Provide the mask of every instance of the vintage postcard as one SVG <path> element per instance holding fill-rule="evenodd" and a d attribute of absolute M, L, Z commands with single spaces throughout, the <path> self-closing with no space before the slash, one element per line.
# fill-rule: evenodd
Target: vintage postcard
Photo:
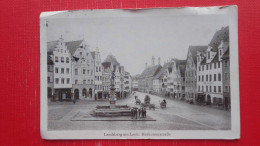
<path fill-rule="evenodd" d="M 238 51 L 238 19 L 236 6 L 220 6 L 218 7 L 193 7 L 113 10 L 90 10 L 43 12 L 40 17 L 41 87 L 41 134 L 43 139 L 236 139 L 240 138 L 239 78 Z"/>

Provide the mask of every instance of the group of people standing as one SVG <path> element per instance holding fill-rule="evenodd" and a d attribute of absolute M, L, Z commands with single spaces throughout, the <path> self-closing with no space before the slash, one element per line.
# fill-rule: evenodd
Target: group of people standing
<path fill-rule="evenodd" d="M 137 117 L 146 118 L 146 109 L 141 107 L 142 108 L 137 109 L 139 108 L 132 108 L 131 110 L 131 114 L 132 118 L 138 119 L 137 118 Z"/>

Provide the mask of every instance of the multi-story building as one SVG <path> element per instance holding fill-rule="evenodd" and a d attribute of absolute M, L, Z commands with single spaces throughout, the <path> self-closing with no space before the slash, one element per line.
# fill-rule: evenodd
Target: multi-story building
<path fill-rule="evenodd" d="M 103 77 L 104 95 L 102 96 L 109 96 L 110 84 L 111 84 L 110 80 L 112 72 L 114 71 L 115 73 L 115 78 L 114 83 L 116 90 L 115 90 L 117 98 L 122 98 L 124 94 L 125 84 L 124 85 L 125 75 L 126 71 L 124 70 L 124 66 L 121 66 L 120 64 L 113 55 L 108 55 L 107 57 L 102 64 L 103 68 Z"/>
<path fill-rule="evenodd" d="M 47 84 L 48 88 L 47 93 L 48 91 L 47 95 L 48 93 L 48 98 L 53 98 L 54 90 L 53 92 L 54 88 L 54 83 L 53 85 L 54 79 L 54 73 L 53 68 L 54 64 L 53 59 L 53 54 L 50 52 L 48 52 L 47 57 Z"/>
<path fill-rule="evenodd" d="M 157 73 L 161 70 L 162 66 L 158 64 L 159 65 L 155 65 L 154 62 L 154 56 L 152 59 L 152 64 L 153 65 L 149 66 L 148 67 L 146 62 L 146 67 L 139 77 L 138 84 L 138 90 L 142 92 L 148 92 L 146 93 L 153 91 L 153 80 Z"/>
<path fill-rule="evenodd" d="M 197 95 L 197 52 L 205 52 L 207 48 L 207 46 L 189 46 L 186 62 L 185 77 L 185 96 L 186 100 L 192 101 L 195 102 Z"/>
<path fill-rule="evenodd" d="M 138 80 L 140 75 L 139 74 L 132 77 L 132 91 L 138 91 Z"/>
<path fill-rule="evenodd" d="M 230 66 L 229 51 L 229 47 L 226 52 L 223 54 L 222 59 L 223 71 L 222 75 L 223 79 L 223 90 L 224 102 L 224 106 L 226 109 L 230 109 L 230 96 L 231 98 L 230 93 Z"/>
<path fill-rule="evenodd" d="M 129 72 L 125 72 L 124 81 L 124 92 L 123 97 L 127 97 L 131 92 L 132 94 L 132 79 Z"/>
<path fill-rule="evenodd" d="M 95 97 L 98 99 L 102 99 L 103 86 L 102 83 L 103 82 L 102 79 L 102 67 L 100 55 L 98 48 L 96 49 L 98 50 L 91 52 L 92 56 L 92 57 L 94 60 L 94 74 L 95 78 L 94 82 L 95 86 Z"/>
<path fill-rule="evenodd" d="M 49 57 L 52 57 L 53 61 L 53 80 L 50 79 L 50 81 L 53 81 L 53 90 L 54 88 L 53 94 L 54 92 L 53 99 L 56 100 L 66 100 L 71 99 L 71 90 L 72 86 L 71 79 L 71 55 L 69 51 L 69 47 L 67 47 L 67 45 L 64 41 L 62 37 L 57 41 L 49 42 L 48 41 L 47 46 Z M 50 67 L 50 71 L 52 70 Z M 51 65 L 48 66 L 51 67 Z"/>
<path fill-rule="evenodd" d="M 214 35 L 205 53 L 198 52 L 197 57 L 197 86 L 198 98 L 198 102 L 206 102 L 209 104 L 215 104 L 219 105 L 223 104 L 223 93 L 222 64 L 222 60 L 221 58 L 228 48 L 229 44 L 229 29 L 230 28 L 226 27 L 217 31 Z"/>
<path fill-rule="evenodd" d="M 163 90 L 164 84 L 163 80 L 164 81 L 164 76 L 166 73 L 167 68 L 168 70 L 169 63 L 165 63 L 158 73 L 156 75 L 153 80 L 153 92 L 154 90 L 156 94 L 159 94 L 164 95 L 166 90 L 164 92 Z M 167 80 L 167 79 L 165 80 L 166 82 Z"/>

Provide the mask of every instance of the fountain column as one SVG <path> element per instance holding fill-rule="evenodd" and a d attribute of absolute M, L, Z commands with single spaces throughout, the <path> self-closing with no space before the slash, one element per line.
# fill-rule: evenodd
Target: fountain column
<path fill-rule="evenodd" d="M 117 98 L 115 96 L 115 88 L 116 90 L 114 83 L 115 73 L 113 70 L 111 78 L 110 94 L 110 100 L 109 98 L 110 104 L 110 109 L 115 109 L 116 107 L 116 102 Z"/>

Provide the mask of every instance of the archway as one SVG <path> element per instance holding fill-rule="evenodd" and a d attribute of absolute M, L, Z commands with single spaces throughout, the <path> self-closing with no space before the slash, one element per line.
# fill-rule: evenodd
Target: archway
<path fill-rule="evenodd" d="M 89 95 L 91 99 L 92 97 L 92 88 L 89 89 Z"/>
<path fill-rule="evenodd" d="M 48 98 L 51 98 L 52 96 L 52 88 L 48 87 Z"/>
<path fill-rule="evenodd" d="M 85 98 L 87 94 L 87 90 L 85 88 L 83 89 L 82 90 L 82 96 L 85 96 Z"/>
<path fill-rule="evenodd" d="M 79 91 L 80 90 L 76 89 L 74 91 L 74 97 L 75 99 L 79 99 Z"/>
<path fill-rule="evenodd" d="M 211 104 L 211 96 L 209 95 L 207 95 L 207 104 Z"/>

